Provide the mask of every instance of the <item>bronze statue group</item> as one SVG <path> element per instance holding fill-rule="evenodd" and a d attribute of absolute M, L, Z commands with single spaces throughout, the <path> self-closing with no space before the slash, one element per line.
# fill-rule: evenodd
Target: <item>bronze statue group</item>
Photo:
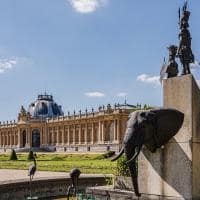
<path fill-rule="evenodd" d="M 179 37 L 179 46 L 174 45 L 170 45 L 168 48 L 169 52 L 169 58 L 167 64 L 164 64 L 161 70 L 160 76 L 161 74 L 161 79 L 165 78 L 164 77 L 166 73 L 167 74 L 167 78 L 175 77 L 179 74 L 178 65 L 176 61 L 176 57 L 178 57 L 182 65 L 182 71 L 181 75 L 191 74 L 190 68 L 190 64 L 195 62 L 194 57 L 194 56 L 192 52 L 191 45 L 191 40 L 192 40 L 189 29 L 189 25 L 188 20 L 189 22 L 190 13 L 187 9 L 187 2 L 185 2 L 184 7 L 183 5 L 182 12 L 180 8 L 179 11 L 179 26 L 180 30 Z"/>

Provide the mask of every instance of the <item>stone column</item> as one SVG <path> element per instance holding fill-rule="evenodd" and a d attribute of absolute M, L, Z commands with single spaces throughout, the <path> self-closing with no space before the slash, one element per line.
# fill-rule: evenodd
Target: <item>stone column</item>
<path fill-rule="evenodd" d="M 65 141 L 64 128 L 63 126 L 61 131 L 62 137 L 62 145 L 66 144 L 65 143 L 64 139 Z"/>
<path fill-rule="evenodd" d="M 12 129 L 10 129 L 9 132 L 9 137 L 10 135 L 9 141 L 9 145 L 11 148 L 12 142 Z"/>
<path fill-rule="evenodd" d="M 101 140 L 103 144 L 105 141 L 105 122 L 103 121 L 101 125 L 102 127 L 102 129 Z"/>
<path fill-rule="evenodd" d="M 10 131 L 10 146 L 12 146 L 12 131 Z"/>
<path fill-rule="evenodd" d="M 3 147 L 4 143 L 4 136 L 2 131 L 1 133 L 1 144 Z"/>
<path fill-rule="evenodd" d="M 117 138 L 117 126 L 115 118 L 113 121 L 114 125 L 114 144 L 116 142 Z"/>
<path fill-rule="evenodd" d="M 2 132 L 2 146 L 6 145 L 4 143 L 4 132 Z"/>
<path fill-rule="evenodd" d="M 0 146 L 2 146 L 2 132 L 0 132 Z"/>
<path fill-rule="evenodd" d="M 4 132 L 5 142 L 6 147 L 8 144 L 8 132 L 6 131 Z"/>
<path fill-rule="evenodd" d="M 14 133 L 12 131 L 12 141 L 11 145 L 14 146 Z"/>
<path fill-rule="evenodd" d="M 21 147 L 21 139 L 20 135 L 21 137 L 20 129 L 17 130 L 18 140 L 18 147 Z"/>
<path fill-rule="evenodd" d="M 98 134 L 98 143 L 102 143 L 101 137 L 102 131 L 101 121 L 99 121 Z"/>
<path fill-rule="evenodd" d="M 88 124 L 86 122 L 85 127 L 85 136 L 84 134 L 85 138 L 85 144 L 89 143 L 88 142 Z"/>
<path fill-rule="evenodd" d="M 45 124 L 43 128 L 43 145 L 46 146 L 48 145 L 48 129 L 46 121 Z"/>
<path fill-rule="evenodd" d="M 43 130 L 42 126 L 39 130 L 40 134 L 40 147 L 43 143 Z"/>
<path fill-rule="evenodd" d="M 16 145 L 16 132 L 14 130 L 14 145 Z"/>
<path fill-rule="evenodd" d="M 5 136 L 3 131 L 2 136 L 2 145 L 5 146 Z"/>
<path fill-rule="evenodd" d="M 5 142 L 4 136 L 4 132 L 2 132 L 2 146 L 6 145 L 5 144 L 5 143 L 4 140 Z"/>
<path fill-rule="evenodd" d="M 0 134 L 1 138 L 1 142 L 0 145 L 3 146 L 3 140 L 2 131 Z"/>
<path fill-rule="evenodd" d="M 12 133 L 13 132 L 9 131 L 9 146 L 13 145 L 12 144 Z"/>
<path fill-rule="evenodd" d="M 47 141 L 46 139 L 47 145 L 51 145 L 50 140 L 51 142 L 50 135 L 50 128 L 48 127 L 46 132 L 47 136 Z"/>
<path fill-rule="evenodd" d="M 67 129 L 65 125 L 64 128 L 64 145 L 67 145 Z"/>
<path fill-rule="evenodd" d="M 19 143 L 19 138 L 20 140 L 17 130 L 16 132 L 16 144 L 14 145 L 18 145 Z"/>
<path fill-rule="evenodd" d="M 29 139 L 28 137 L 29 144 L 29 147 L 32 147 L 32 134 L 30 126 L 27 130 L 28 135 Z"/>
<path fill-rule="evenodd" d="M 117 143 L 121 142 L 120 141 L 121 130 L 121 126 L 120 119 L 117 119 Z"/>
<path fill-rule="evenodd" d="M 8 139 L 8 133 L 6 131 L 6 146 L 8 146 L 8 141 L 9 137 Z"/>
<path fill-rule="evenodd" d="M 26 131 L 26 145 L 24 146 L 28 146 L 29 138 L 29 136 L 27 128 L 25 129 Z"/>
<path fill-rule="evenodd" d="M 3 132 L 1 132 L 1 146 L 5 145 L 4 144 L 3 142 L 5 141 L 3 141 L 4 135 L 3 137 Z"/>
<path fill-rule="evenodd" d="M 51 133 L 52 141 L 52 145 L 56 145 L 55 144 L 54 136 L 55 132 L 54 128 L 52 128 Z"/>
<path fill-rule="evenodd" d="M 10 133 L 10 146 L 12 146 L 12 135 L 13 135 L 11 130 Z"/>
<path fill-rule="evenodd" d="M 67 130 L 67 143 L 69 147 L 70 144 L 70 127 L 68 125 Z"/>
<path fill-rule="evenodd" d="M 91 138 L 91 143 L 94 144 L 94 123 L 92 123 L 92 127 Z"/>
<path fill-rule="evenodd" d="M 79 146 L 81 143 L 81 132 L 82 128 L 80 123 L 79 130 Z"/>
<path fill-rule="evenodd" d="M 7 130 L 6 134 L 7 138 L 6 136 L 6 144 L 8 147 L 9 143 L 9 135 Z"/>
<path fill-rule="evenodd" d="M 4 146 L 8 145 L 7 144 L 7 139 L 6 135 L 7 135 L 5 131 L 4 133 Z"/>
<path fill-rule="evenodd" d="M 76 129 L 76 125 L 74 125 L 73 128 L 73 143 L 75 146 L 75 139 Z"/>
<path fill-rule="evenodd" d="M 56 128 L 56 132 L 57 136 L 56 134 L 56 141 L 58 147 L 59 145 L 59 133 L 60 135 L 59 131 L 59 127 Z"/>
<path fill-rule="evenodd" d="M 51 141 L 51 145 L 53 145 L 53 128 L 51 128 L 50 133 Z"/>

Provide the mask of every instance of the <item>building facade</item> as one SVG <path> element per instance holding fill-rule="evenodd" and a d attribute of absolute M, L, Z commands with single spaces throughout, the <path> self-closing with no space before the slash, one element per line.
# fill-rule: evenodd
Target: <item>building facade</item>
<path fill-rule="evenodd" d="M 83 114 L 80 110 L 78 114 L 74 112 L 71 116 L 69 113 L 65 117 L 61 107 L 54 101 L 52 96 L 47 94 L 43 95 L 39 95 L 37 100 L 33 103 L 31 103 L 27 111 L 26 111 L 22 105 L 17 121 L 0 123 L 0 150 L 5 151 L 12 148 L 20 150 L 25 150 L 31 148 L 37 148 L 49 151 L 96 151 L 96 152 L 100 151 L 113 150 L 117 151 L 120 149 L 122 140 L 125 130 L 128 117 L 130 110 L 124 107 L 117 106 L 111 107 L 110 105 L 99 107 L 99 111 L 93 111 L 89 112 L 86 110 Z"/>

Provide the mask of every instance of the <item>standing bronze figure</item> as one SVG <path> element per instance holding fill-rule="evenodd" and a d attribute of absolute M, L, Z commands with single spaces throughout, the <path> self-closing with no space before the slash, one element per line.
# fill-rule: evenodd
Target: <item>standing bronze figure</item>
<path fill-rule="evenodd" d="M 167 74 L 167 78 L 176 77 L 178 74 L 178 65 L 175 60 L 177 51 L 177 46 L 173 45 L 172 45 L 168 47 L 169 53 L 169 60 L 167 66 L 166 72 Z"/>
<path fill-rule="evenodd" d="M 179 40 L 180 40 L 179 45 L 177 52 L 177 56 L 178 56 L 183 67 L 182 75 L 189 74 L 191 73 L 190 68 L 190 63 L 193 63 L 194 61 L 194 56 L 192 52 L 191 45 L 191 37 L 189 29 L 188 30 L 189 26 L 188 20 L 189 22 L 190 13 L 187 9 L 187 3 L 186 1 L 182 9 L 182 17 L 179 8 L 179 23 L 180 27 Z"/>
<path fill-rule="evenodd" d="M 81 171 L 79 169 L 75 168 L 74 169 L 73 168 L 69 174 L 72 182 L 72 184 L 68 187 L 67 192 L 67 199 L 69 200 L 70 195 L 71 191 L 73 195 L 76 196 L 78 189 L 78 183 L 79 177 L 81 173 Z"/>

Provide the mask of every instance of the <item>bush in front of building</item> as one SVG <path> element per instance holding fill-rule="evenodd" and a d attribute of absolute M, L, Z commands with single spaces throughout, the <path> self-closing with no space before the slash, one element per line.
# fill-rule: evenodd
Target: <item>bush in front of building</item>
<path fill-rule="evenodd" d="M 104 158 L 109 158 L 115 155 L 115 151 L 109 151 L 111 150 L 108 151 L 105 153 L 103 155 Z"/>
<path fill-rule="evenodd" d="M 116 171 L 116 175 L 119 176 L 130 176 L 130 172 L 127 164 L 127 161 L 124 155 L 122 155 L 117 161 Z"/>
<path fill-rule="evenodd" d="M 12 149 L 11 152 L 9 159 L 10 160 L 18 160 L 16 153 L 14 149 Z"/>
<path fill-rule="evenodd" d="M 100 155 L 95 158 L 98 160 L 100 160 L 109 158 L 115 155 L 115 151 L 107 151 L 107 152 Z"/>
<path fill-rule="evenodd" d="M 32 161 L 34 158 L 34 154 L 32 150 L 30 150 L 28 154 L 27 160 L 30 161 Z"/>

